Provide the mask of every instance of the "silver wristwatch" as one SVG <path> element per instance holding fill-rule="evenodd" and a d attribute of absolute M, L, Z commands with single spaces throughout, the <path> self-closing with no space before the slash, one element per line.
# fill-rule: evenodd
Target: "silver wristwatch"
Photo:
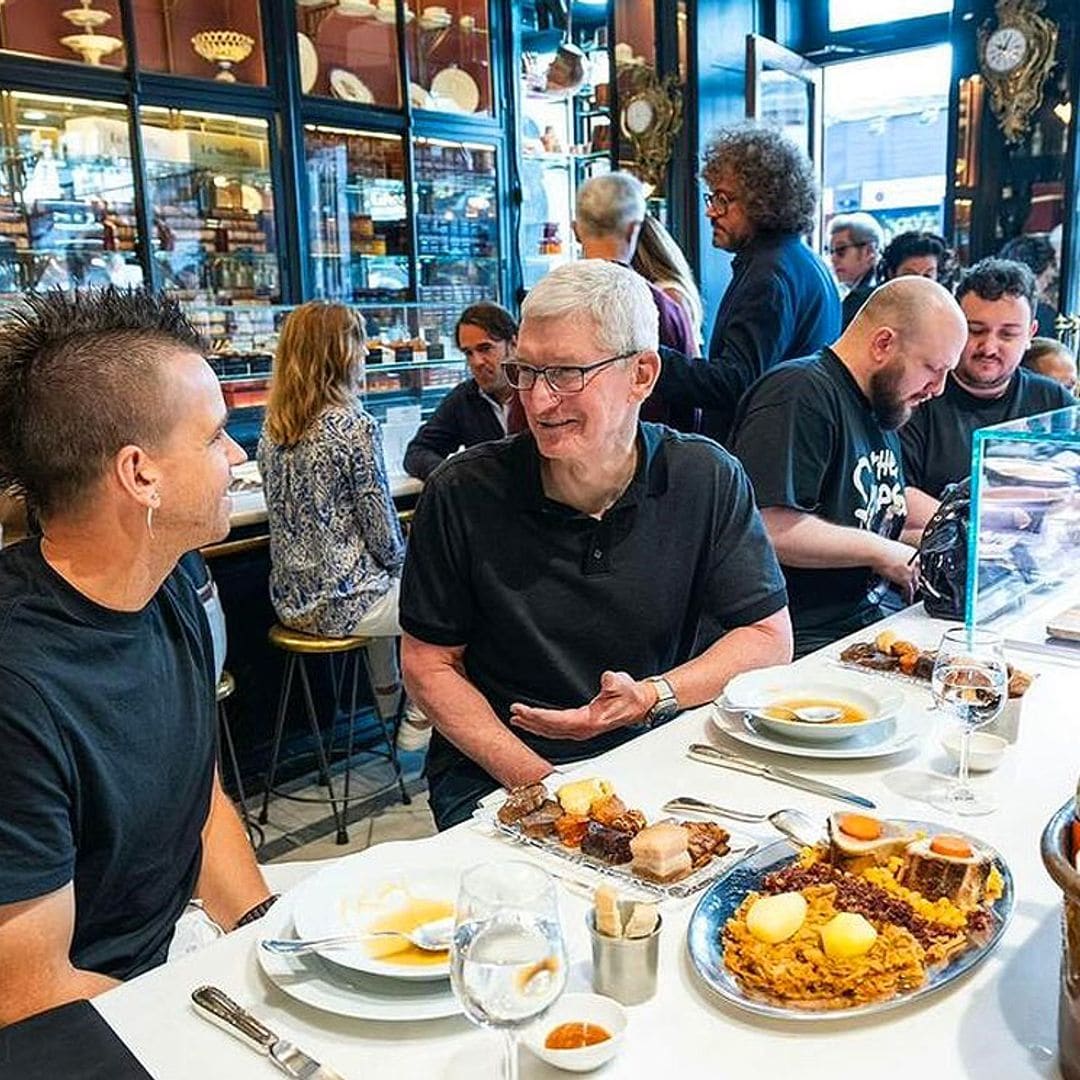
<path fill-rule="evenodd" d="M 645 719 L 646 724 L 651 727 L 669 720 L 678 713 L 680 707 L 675 692 L 667 679 L 661 676 L 648 677 L 645 681 L 652 683 L 656 688 L 658 697 L 656 702 L 647 713 Z"/>

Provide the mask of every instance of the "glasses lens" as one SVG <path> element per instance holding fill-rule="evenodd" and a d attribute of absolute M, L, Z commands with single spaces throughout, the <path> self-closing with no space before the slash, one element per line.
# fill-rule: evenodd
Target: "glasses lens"
<path fill-rule="evenodd" d="M 556 391 L 572 393 L 582 391 L 584 384 L 584 375 L 579 367 L 550 367 L 545 370 L 545 375 L 550 386 Z"/>
<path fill-rule="evenodd" d="M 533 369 L 515 362 L 505 362 L 503 367 L 507 380 L 514 389 L 529 389 L 535 383 L 535 373 Z"/>

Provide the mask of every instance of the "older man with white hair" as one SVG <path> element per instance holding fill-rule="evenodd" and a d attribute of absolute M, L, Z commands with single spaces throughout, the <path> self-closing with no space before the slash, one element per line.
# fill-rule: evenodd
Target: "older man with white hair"
<path fill-rule="evenodd" d="M 418 505 L 404 574 L 401 605 L 404 671 L 410 694 L 436 725 L 427 767 L 432 809 L 440 829 L 468 818 L 478 799 L 500 785 L 510 787 L 539 781 L 557 764 L 592 757 L 689 707 L 712 700 L 739 671 L 787 661 L 792 650 L 786 591 L 745 476 L 737 461 L 711 441 L 639 421 L 639 410 L 658 378 L 657 317 L 646 285 L 634 272 L 605 260 L 585 260 L 555 270 L 532 289 L 523 306 L 517 353 L 506 365 L 507 377 L 520 393 L 529 430 L 511 439 L 476 447 L 454 457 L 431 477 Z"/>
<path fill-rule="evenodd" d="M 848 288 L 842 300 L 842 329 L 846 329 L 876 287 L 877 265 L 884 247 L 884 233 L 878 222 L 868 213 L 857 212 L 835 217 L 829 226 L 829 253 L 835 276 L 840 284 Z"/>

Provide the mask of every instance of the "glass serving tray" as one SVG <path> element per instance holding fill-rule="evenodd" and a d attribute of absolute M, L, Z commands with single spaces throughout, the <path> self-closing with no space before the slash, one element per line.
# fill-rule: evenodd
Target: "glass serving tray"
<path fill-rule="evenodd" d="M 882 1012 L 923 998 L 943 988 L 982 962 L 996 946 L 1008 925 L 1016 901 L 1012 875 L 1002 856 L 988 845 L 950 826 L 949 834 L 963 836 L 989 854 L 1003 877 L 1003 895 L 988 908 L 993 922 L 991 934 L 985 944 L 968 949 L 944 967 L 930 970 L 926 982 L 918 988 L 890 999 L 847 1008 L 814 1009 L 759 999 L 747 993 L 724 964 L 723 928 L 748 893 L 760 890 L 764 876 L 788 865 L 796 856 L 785 841 L 772 843 L 744 856 L 726 870 L 700 899 L 691 917 L 687 933 L 687 946 L 691 961 L 699 976 L 725 1000 L 745 1010 L 773 1018 L 799 1022 L 833 1020 Z M 940 824 L 919 820 L 889 819 L 911 831 L 920 830 L 930 835 L 942 831 Z"/>
<path fill-rule="evenodd" d="M 528 837 L 512 825 L 506 825 L 498 820 L 494 809 L 480 808 L 474 813 L 474 820 L 515 843 L 550 856 L 552 875 L 571 884 L 589 888 L 605 882 L 618 888 L 621 892 L 659 901 L 686 898 L 699 892 L 716 880 L 718 876 L 756 851 L 760 845 L 748 836 L 733 831 L 724 823 L 731 847 L 727 854 L 716 857 L 684 878 L 669 884 L 659 884 L 648 881 L 633 874 L 629 864 L 614 865 L 588 855 L 577 849 L 568 848 L 556 839 Z M 586 877 L 595 877 L 590 882 Z"/>

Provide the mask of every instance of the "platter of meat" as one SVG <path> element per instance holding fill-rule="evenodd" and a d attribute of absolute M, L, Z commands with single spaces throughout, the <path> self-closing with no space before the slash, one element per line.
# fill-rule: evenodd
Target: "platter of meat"
<path fill-rule="evenodd" d="M 1012 875 L 1000 854 L 980 840 L 930 822 L 904 819 L 884 820 L 857 814 L 831 814 L 820 842 L 794 856 L 787 842 L 772 843 L 726 869 L 699 900 L 687 933 L 692 964 L 706 983 L 725 999 L 751 1012 L 791 1020 L 816 1020 L 883 1011 L 939 991 L 983 961 L 998 943 L 1012 915 L 1015 899 Z"/>
<path fill-rule="evenodd" d="M 658 899 L 687 897 L 707 886 L 730 863 L 757 847 L 749 842 L 733 848 L 731 833 L 714 823 L 665 818 L 649 825 L 642 811 L 627 807 L 608 780 L 591 777 L 569 781 L 551 792 L 543 782 L 512 789 L 495 812 L 480 810 L 477 816 L 507 838 L 532 847 Z"/>

